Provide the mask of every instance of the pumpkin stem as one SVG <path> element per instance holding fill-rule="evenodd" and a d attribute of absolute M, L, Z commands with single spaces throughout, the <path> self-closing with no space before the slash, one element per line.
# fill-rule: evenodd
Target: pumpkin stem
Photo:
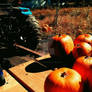
<path fill-rule="evenodd" d="M 59 32 L 58 36 L 60 37 L 61 35 Z"/>
<path fill-rule="evenodd" d="M 80 44 L 79 43 L 75 46 L 80 47 Z"/>
<path fill-rule="evenodd" d="M 90 56 L 85 56 L 85 60 L 86 59 Z"/>
<path fill-rule="evenodd" d="M 90 69 L 92 69 L 92 65 L 90 65 Z"/>
<path fill-rule="evenodd" d="M 83 92 L 92 92 L 88 89 L 91 89 L 89 87 L 89 83 L 88 79 L 84 81 L 86 82 L 83 83 Z"/>
<path fill-rule="evenodd" d="M 67 76 L 66 72 L 63 72 L 61 75 L 61 77 L 66 77 Z"/>

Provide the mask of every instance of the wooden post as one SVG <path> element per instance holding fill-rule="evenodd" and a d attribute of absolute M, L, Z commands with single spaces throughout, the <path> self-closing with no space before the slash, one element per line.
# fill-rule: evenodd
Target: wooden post
<path fill-rule="evenodd" d="M 60 0 L 58 0 L 57 3 L 56 9 L 56 13 L 54 21 L 54 25 L 56 25 L 57 27 L 58 23 L 58 16 L 60 4 Z"/>

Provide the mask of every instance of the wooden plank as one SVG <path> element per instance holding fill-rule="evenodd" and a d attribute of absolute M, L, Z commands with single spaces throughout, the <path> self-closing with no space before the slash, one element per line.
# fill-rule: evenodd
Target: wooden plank
<path fill-rule="evenodd" d="M 20 82 L 30 91 L 31 90 L 33 92 L 44 92 L 44 82 L 49 73 L 53 71 L 51 70 L 45 69 L 47 68 L 42 66 L 38 63 L 37 62 L 36 60 L 36 62 L 33 60 L 26 62 L 17 66 L 10 68 L 9 71 L 16 79 Z M 44 58 L 41 58 L 37 60 L 39 60 Z M 46 55 L 48 57 L 43 57 L 45 58 L 49 57 Z M 29 66 L 29 70 L 28 68 Z"/>
<path fill-rule="evenodd" d="M 40 53 L 30 49 L 23 46 L 15 43 L 14 45 L 17 47 L 18 47 L 25 50 L 35 54 L 39 56 L 43 56 L 44 55 Z"/>
<path fill-rule="evenodd" d="M 50 54 L 49 53 L 41 57 L 35 59 L 38 61 L 43 59 L 50 58 Z"/>
<path fill-rule="evenodd" d="M 8 73 L 4 70 L 3 73 L 4 71 L 4 75 L 6 82 L 3 86 L 0 86 L 0 92 L 29 92 L 21 85 Z"/>

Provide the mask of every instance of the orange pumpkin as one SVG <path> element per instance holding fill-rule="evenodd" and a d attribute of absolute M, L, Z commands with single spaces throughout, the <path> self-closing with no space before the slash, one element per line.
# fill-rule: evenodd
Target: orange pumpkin
<path fill-rule="evenodd" d="M 63 34 L 65 35 L 61 35 L 59 39 L 60 39 L 60 43 L 62 47 L 62 49 L 63 47 L 65 51 L 68 56 L 72 51 L 74 47 L 74 44 L 72 38 L 68 35 Z"/>
<path fill-rule="evenodd" d="M 82 34 L 78 36 L 74 41 L 74 43 L 75 45 L 80 42 L 86 42 L 90 44 L 92 47 L 92 35 L 88 34 Z"/>
<path fill-rule="evenodd" d="M 73 50 L 72 53 L 75 59 L 76 58 L 77 58 L 81 56 L 91 56 L 91 52 L 92 48 L 91 50 L 91 45 L 85 42 L 81 42 L 79 43 L 78 43 L 75 45 Z"/>
<path fill-rule="evenodd" d="M 87 81 L 88 81 L 89 85 L 91 91 L 89 92 L 92 92 L 92 57 L 84 56 L 77 58 L 73 66 L 74 71 L 75 70 L 81 75 L 84 82 Z"/>
<path fill-rule="evenodd" d="M 48 44 L 48 49 L 50 53 L 50 55 L 56 57 L 61 57 L 59 58 L 64 57 L 65 57 L 65 56 L 70 54 L 72 51 L 74 46 L 72 38 L 68 35 L 63 34 L 63 35 L 58 36 L 60 35 L 53 36 L 55 37 L 52 37 L 52 39 Z"/>
<path fill-rule="evenodd" d="M 82 85 L 82 80 L 80 74 L 75 71 L 75 70 L 68 68 L 64 68 L 66 67 L 55 70 L 48 75 L 45 81 L 44 88 L 45 92 L 83 92 Z"/>

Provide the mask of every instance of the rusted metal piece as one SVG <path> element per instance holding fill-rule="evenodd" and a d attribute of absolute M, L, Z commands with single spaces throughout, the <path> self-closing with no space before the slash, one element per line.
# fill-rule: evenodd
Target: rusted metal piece
<path fill-rule="evenodd" d="M 21 45 L 15 43 L 15 44 L 13 45 L 17 47 L 25 50 L 35 54 L 39 56 L 43 56 L 44 55 L 38 52 L 25 47 Z"/>

